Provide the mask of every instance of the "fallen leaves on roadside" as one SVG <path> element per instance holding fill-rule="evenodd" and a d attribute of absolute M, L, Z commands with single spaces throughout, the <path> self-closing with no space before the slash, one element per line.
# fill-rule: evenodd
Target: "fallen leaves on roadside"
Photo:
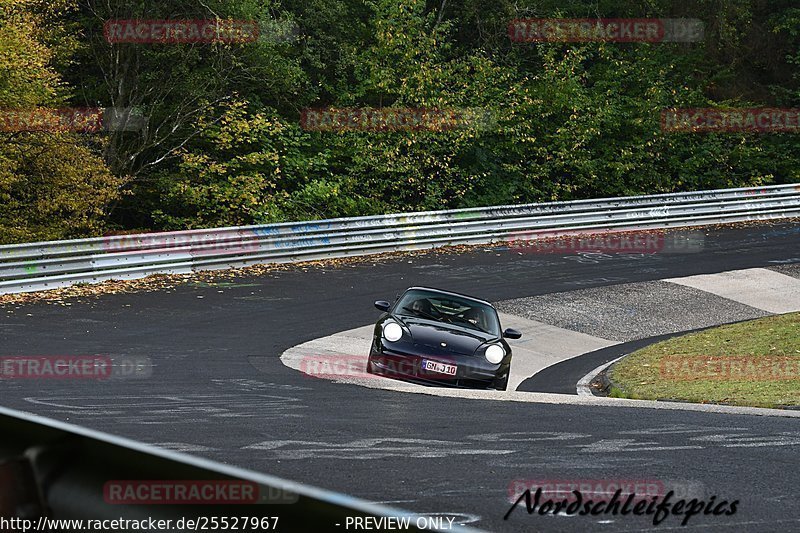
<path fill-rule="evenodd" d="M 363 256 L 355 256 L 289 263 L 277 263 L 259 264 L 222 270 L 200 271 L 188 274 L 154 274 L 144 278 L 125 280 L 109 280 L 94 284 L 82 283 L 68 287 L 35 292 L 0 295 L 0 306 L 11 304 L 24 304 L 38 302 L 56 305 L 72 305 L 64 300 L 71 299 L 97 297 L 108 294 L 114 294 L 168 290 L 187 283 L 213 283 L 228 279 L 264 276 L 279 272 L 320 270 L 324 273 L 325 269 L 338 268 L 355 268 L 367 265 L 376 266 L 392 260 L 411 257 L 448 255 L 479 252 L 496 254 L 498 248 L 525 241 L 497 241 L 487 248 L 487 244 L 467 244 L 451 245 L 420 250 L 403 250 Z M 758 226 L 770 226 L 792 222 L 800 222 L 800 218 L 759 221 L 749 221 L 693 227 L 639 229 L 630 231 L 643 232 L 704 231 L 707 235 L 710 230 Z M 541 238 L 545 242 L 562 239 L 567 235 L 558 235 Z M 596 236 L 605 233 L 602 229 L 597 229 Z M 596 235 L 587 230 L 586 235 Z"/>
<path fill-rule="evenodd" d="M 387 252 L 378 254 L 289 263 L 280 263 L 258 264 L 221 270 L 201 271 L 188 274 L 154 274 L 143 278 L 123 280 L 109 280 L 93 284 L 81 283 L 68 287 L 32 292 L 0 295 L 0 305 L 42 302 L 54 305 L 71 305 L 64 300 L 70 299 L 98 297 L 102 295 L 167 290 L 189 283 L 215 283 L 236 278 L 249 277 L 259 277 L 279 272 L 321 270 L 334 268 L 355 267 L 367 265 L 376 266 L 389 260 L 411 256 L 456 254 L 472 251 L 476 246 L 464 245 L 453 245 L 444 247 L 422 250 Z"/>

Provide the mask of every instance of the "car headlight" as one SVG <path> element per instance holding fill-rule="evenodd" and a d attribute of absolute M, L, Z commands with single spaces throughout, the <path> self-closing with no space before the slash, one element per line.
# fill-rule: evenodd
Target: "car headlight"
<path fill-rule="evenodd" d="M 493 364 L 497 364 L 502 361 L 506 354 L 504 349 L 501 345 L 494 344 L 485 349 L 485 356 L 488 361 Z"/>
<path fill-rule="evenodd" d="M 400 339 L 403 335 L 403 331 L 401 326 L 395 322 L 386 322 L 383 327 L 383 335 L 386 340 L 390 342 L 394 342 Z"/>

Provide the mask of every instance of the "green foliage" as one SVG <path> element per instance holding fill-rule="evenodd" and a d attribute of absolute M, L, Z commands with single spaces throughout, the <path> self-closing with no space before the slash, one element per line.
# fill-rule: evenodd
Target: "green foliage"
<path fill-rule="evenodd" d="M 797 379 L 796 369 L 800 358 L 800 350 L 797 346 L 797 334 L 800 323 L 800 313 L 789 313 L 709 329 L 656 343 L 634 352 L 612 366 L 607 376 L 611 382 L 611 396 L 653 400 L 671 399 L 699 403 L 718 403 L 763 407 L 800 406 L 800 383 Z"/>
<path fill-rule="evenodd" d="M 314 213 L 307 211 L 305 206 L 312 209 L 319 200 L 335 198 L 339 191 L 321 182 L 310 181 L 310 176 L 325 169 L 325 157 L 308 151 L 308 136 L 295 124 L 286 123 L 274 110 L 249 111 L 244 103 L 234 102 L 211 111 L 195 125 L 201 133 L 191 150 L 182 150 L 179 164 L 171 171 L 158 175 L 152 205 L 154 221 L 160 226 L 168 228 L 190 228 L 210 226 L 255 224 L 281 220 L 290 215 L 304 214 L 313 218 Z M 217 116 L 212 123 L 207 121 Z"/>
<path fill-rule="evenodd" d="M 0 132 L 0 243 L 92 236 L 102 232 L 109 205 L 119 197 L 118 188 L 123 180 L 113 176 L 95 150 L 79 135 L 64 133 L 30 132 Z M 26 0 L 0 0 L 0 107 L 2 111 L 62 106 L 69 92 L 53 65 L 64 63 L 74 48 L 74 42 L 61 18 L 75 6 L 67 0 L 50 1 Z"/>
<path fill-rule="evenodd" d="M 0 221 L 20 236 L 97 233 L 104 222 L 119 228 L 177 229 L 460 207 L 706 189 L 800 181 L 800 145 L 795 134 L 663 133 L 660 124 L 661 111 L 672 107 L 800 107 L 800 11 L 793 0 L 689 0 L 679 3 L 668 0 L 573 0 L 428 2 L 421 0 L 215 0 L 195 4 L 186 0 L 106 2 L 95 0 L 0 0 L 0 106 L 87 105 L 134 107 L 148 118 L 148 127 L 139 132 L 117 132 L 92 140 L 71 136 L 12 135 L 0 151 Z M 510 19 L 530 17 L 689 17 L 705 23 L 705 40 L 697 43 L 512 43 L 506 33 Z M 252 19 L 272 28 L 280 20 L 296 24 L 301 34 L 296 40 L 225 44 L 109 44 L 102 36 L 103 23 L 109 18 Z M 299 114 L 306 107 L 470 109 L 489 119 L 446 131 L 324 132 L 301 130 Z M 36 190 L 62 199 L 45 209 L 25 195 Z"/>
<path fill-rule="evenodd" d="M 108 206 L 117 199 L 120 180 L 112 175 L 101 159 L 82 143 L 74 134 L 29 134 L 18 140 L 7 142 L 0 150 L 0 237 L 4 243 L 86 237 L 100 234 L 103 229 Z"/>

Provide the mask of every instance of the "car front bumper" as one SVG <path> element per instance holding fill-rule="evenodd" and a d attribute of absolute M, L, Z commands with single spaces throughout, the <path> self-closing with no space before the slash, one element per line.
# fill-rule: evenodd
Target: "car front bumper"
<path fill-rule="evenodd" d="M 401 351 L 388 349 L 384 346 L 377 348 L 373 345 L 366 370 L 370 373 L 417 383 L 462 388 L 491 388 L 506 377 L 510 366 L 508 363 L 492 364 L 481 357 L 450 354 L 423 355 L 418 353 L 405 353 Z M 438 372 L 424 368 L 422 362 L 426 360 L 447 365 L 453 365 L 457 368 L 455 375 Z"/>

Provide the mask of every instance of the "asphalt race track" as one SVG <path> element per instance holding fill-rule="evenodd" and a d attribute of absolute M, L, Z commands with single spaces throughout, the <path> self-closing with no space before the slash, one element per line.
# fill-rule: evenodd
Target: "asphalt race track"
<path fill-rule="evenodd" d="M 2 380 L 2 405 L 357 496 L 420 513 L 456 514 L 461 522 L 490 531 L 636 531 L 653 529 L 652 517 L 616 516 L 577 517 L 528 515 L 522 506 L 503 519 L 510 506 L 509 488 L 515 480 L 659 480 L 707 498 L 740 502 L 734 516 L 696 515 L 685 530 L 787 531 L 800 529 L 800 462 L 800 419 L 696 412 L 470 400 L 386 391 L 313 379 L 283 366 L 279 354 L 299 343 L 370 323 L 378 316 L 372 301 L 391 298 L 410 285 L 436 286 L 498 301 L 610 285 L 741 269 L 800 264 L 800 227 L 787 223 L 739 228 L 707 230 L 703 250 L 689 255 L 610 256 L 590 264 L 554 254 L 522 255 L 498 245 L 463 254 L 437 252 L 353 265 L 304 268 L 216 284 L 189 284 L 164 292 L 113 295 L 72 301 L 70 306 L 38 304 L 0 306 L 0 355 L 101 354 L 146 357 L 154 364 L 151 376 L 103 381 L 63 381 Z M 680 528 L 680 518 L 669 516 L 658 526 L 662 531 Z"/>

